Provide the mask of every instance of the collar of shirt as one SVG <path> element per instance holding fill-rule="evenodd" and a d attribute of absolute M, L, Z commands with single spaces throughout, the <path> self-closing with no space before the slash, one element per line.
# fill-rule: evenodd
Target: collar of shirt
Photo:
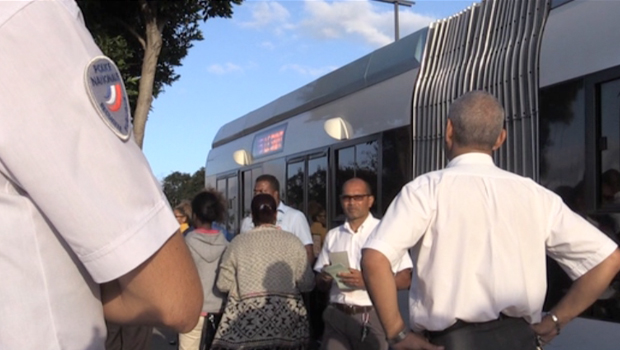
<path fill-rule="evenodd" d="M 285 214 L 288 210 L 292 209 L 290 207 L 286 205 L 281 201 L 280 202 L 277 208 L 278 212 Z"/>
<path fill-rule="evenodd" d="M 454 158 L 447 164 L 446 168 L 456 167 L 462 165 L 490 165 L 495 166 L 493 159 L 490 155 L 484 153 L 474 152 L 469 152 L 471 153 L 466 153 L 458 156 Z"/>
<path fill-rule="evenodd" d="M 364 221 L 358 228 L 357 232 L 356 232 L 352 230 L 348 220 L 342 226 L 343 231 L 351 234 L 355 234 L 362 233 L 369 222 L 374 220 L 373 216 L 370 212 Z M 371 227 L 374 228 L 375 224 Z"/>

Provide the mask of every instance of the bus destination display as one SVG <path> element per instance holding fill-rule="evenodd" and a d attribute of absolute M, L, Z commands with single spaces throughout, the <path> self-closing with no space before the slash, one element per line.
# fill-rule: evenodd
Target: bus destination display
<path fill-rule="evenodd" d="M 262 157 L 270 154 L 282 151 L 283 147 L 286 124 L 284 124 L 277 127 L 267 130 L 256 135 L 253 144 L 252 157 L 257 158 Z"/>

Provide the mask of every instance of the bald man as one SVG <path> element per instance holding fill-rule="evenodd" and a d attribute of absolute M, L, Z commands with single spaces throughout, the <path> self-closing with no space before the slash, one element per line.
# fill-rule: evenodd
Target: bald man
<path fill-rule="evenodd" d="M 494 164 L 491 154 L 505 142 L 504 111 L 500 103 L 490 94 L 475 90 L 460 97 L 451 105 L 445 131 L 445 150 L 450 161 L 445 169 L 421 175 L 405 186 L 390 206 L 383 219 L 366 243 L 363 251 L 362 268 L 366 284 L 390 343 L 394 349 L 436 349 L 465 350 L 474 349 L 535 350 L 538 343 L 550 342 L 569 321 L 578 315 L 597 299 L 620 269 L 620 254 L 615 243 L 581 217 L 570 210 L 558 196 L 531 180 L 500 169 Z M 395 281 L 390 267 L 414 245 L 416 254 L 410 292 L 410 323 L 415 333 L 406 328 L 397 306 Z M 546 291 L 546 254 L 558 262 L 575 282 L 563 299 L 545 315 L 541 314 Z"/>

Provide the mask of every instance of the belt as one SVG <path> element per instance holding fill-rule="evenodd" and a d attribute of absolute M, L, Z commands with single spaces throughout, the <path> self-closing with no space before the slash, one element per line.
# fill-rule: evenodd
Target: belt
<path fill-rule="evenodd" d="M 372 306 L 362 306 L 352 305 L 337 303 L 330 303 L 331 306 L 348 315 L 352 315 L 362 313 L 370 312 L 373 308 Z"/>
<path fill-rule="evenodd" d="M 457 319 L 456 323 L 442 331 L 425 331 L 426 336 L 431 339 L 440 337 L 445 335 L 456 330 L 471 326 L 475 326 L 488 324 L 494 322 L 505 320 L 512 320 L 521 319 L 523 318 L 518 318 L 507 316 L 501 313 L 497 319 L 483 322 L 467 322 Z"/>

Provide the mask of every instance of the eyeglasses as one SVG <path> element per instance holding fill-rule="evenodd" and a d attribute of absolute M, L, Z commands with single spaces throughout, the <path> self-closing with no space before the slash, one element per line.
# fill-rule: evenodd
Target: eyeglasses
<path fill-rule="evenodd" d="M 345 202 L 348 201 L 360 202 L 366 197 L 371 196 L 371 194 L 362 194 L 358 195 L 342 195 L 341 194 L 340 199 Z"/>

